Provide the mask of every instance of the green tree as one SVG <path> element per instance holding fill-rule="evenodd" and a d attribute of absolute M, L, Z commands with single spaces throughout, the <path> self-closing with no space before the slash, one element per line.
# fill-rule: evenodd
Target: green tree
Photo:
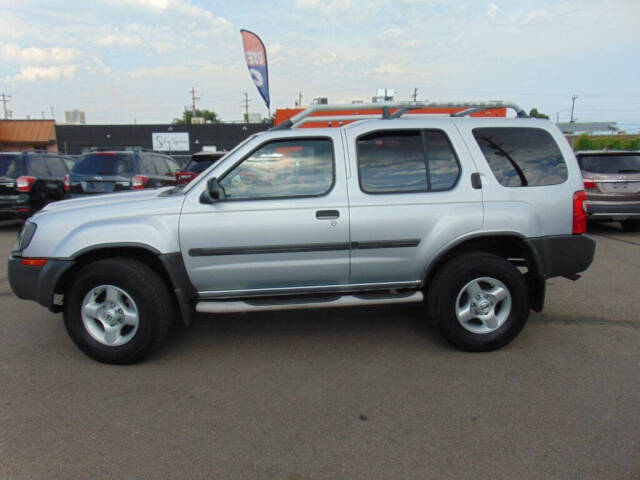
<path fill-rule="evenodd" d="M 203 117 L 205 120 L 205 122 L 217 123 L 221 123 L 221 120 L 219 116 L 216 112 L 209 110 L 201 110 L 197 109 L 194 111 L 185 109 L 182 118 L 176 118 L 171 122 L 174 124 L 191 124 L 192 117 Z"/>
<path fill-rule="evenodd" d="M 549 116 L 545 114 L 538 111 L 537 108 L 532 108 L 529 113 L 529 116 L 533 118 L 536 118 L 549 119 Z"/>

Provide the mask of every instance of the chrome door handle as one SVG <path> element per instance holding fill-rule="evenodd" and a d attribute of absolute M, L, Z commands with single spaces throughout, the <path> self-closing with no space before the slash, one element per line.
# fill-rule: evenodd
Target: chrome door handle
<path fill-rule="evenodd" d="M 330 220 L 339 218 L 340 214 L 338 210 L 320 210 L 316 212 L 316 218 L 320 220 Z"/>

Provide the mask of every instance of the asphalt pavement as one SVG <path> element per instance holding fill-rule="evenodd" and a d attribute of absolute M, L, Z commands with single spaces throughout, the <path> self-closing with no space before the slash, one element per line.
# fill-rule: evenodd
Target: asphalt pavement
<path fill-rule="evenodd" d="M 613 223 L 590 228 L 597 245 L 596 261 L 577 283 L 561 278 L 549 281 L 544 313 L 532 315 L 520 336 L 497 352 L 474 354 L 458 352 L 443 341 L 419 305 L 261 313 L 198 318 L 190 329 L 176 329 L 165 347 L 143 364 L 124 367 L 102 365 L 84 356 L 70 341 L 60 316 L 11 294 L 4 267 L 0 272 L 0 479 L 286 479 L 640 479 L 640 233 L 624 233 Z M 5 263 L 19 227 L 0 225 L 0 261 Z"/>

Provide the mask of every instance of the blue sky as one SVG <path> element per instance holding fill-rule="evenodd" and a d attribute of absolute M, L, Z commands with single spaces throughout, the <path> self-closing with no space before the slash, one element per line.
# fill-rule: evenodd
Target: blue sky
<path fill-rule="evenodd" d="M 245 28 L 260 34 L 267 47 L 273 108 L 292 106 L 300 90 L 305 103 L 321 95 L 333 102 L 369 99 L 379 87 L 396 88 L 398 100 L 407 100 L 417 86 L 419 99 L 432 101 L 501 99 L 517 101 L 527 109 L 534 107 L 562 121 L 568 120 L 572 94 L 578 95 L 575 114 L 580 121 L 617 121 L 630 132 L 640 130 L 640 62 L 638 58 L 640 2 L 636 0 L 584 0 L 580 1 L 514 0 L 401 0 L 279 0 L 268 2 L 189 0 L 1 0 L 3 42 L 0 46 L 0 91 L 12 95 L 10 106 L 14 118 L 50 116 L 50 106 L 60 120 L 65 109 L 86 110 L 88 123 L 145 123 L 166 122 L 177 116 L 190 101 L 188 91 L 193 85 L 200 96 L 198 107 L 216 110 L 225 121 L 241 119 L 243 91 L 249 92 L 251 111 L 267 113 L 245 67 L 239 29 Z"/>

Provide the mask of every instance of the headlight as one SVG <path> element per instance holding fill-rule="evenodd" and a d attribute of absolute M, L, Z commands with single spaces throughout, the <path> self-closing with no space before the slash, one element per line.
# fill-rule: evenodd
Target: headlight
<path fill-rule="evenodd" d="M 23 250 L 28 247 L 34 235 L 37 228 L 37 224 L 29 222 L 25 222 L 18 236 L 17 243 L 18 250 L 22 251 Z"/>

